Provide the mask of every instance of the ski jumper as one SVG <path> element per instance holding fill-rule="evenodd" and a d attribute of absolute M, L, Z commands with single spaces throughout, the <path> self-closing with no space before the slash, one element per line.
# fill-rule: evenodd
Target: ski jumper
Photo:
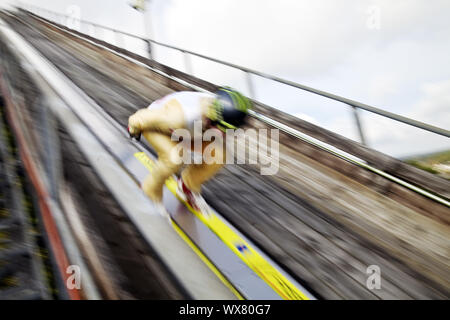
<path fill-rule="evenodd" d="M 211 103 L 216 96 L 211 93 L 187 92 L 178 92 L 170 94 L 154 102 L 147 108 L 139 110 L 129 118 L 129 124 L 141 130 L 144 137 L 152 146 L 158 155 L 158 160 L 153 170 L 144 181 L 142 185 L 144 192 L 148 195 L 150 199 L 156 202 L 161 202 L 163 186 L 167 178 L 180 170 L 183 165 L 178 163 L 173 150 L 180 143 L 171 139 L 173 131 L 177 129 L 185 129 L 189 131 L 193 139 L 202 139 L 194 136 L 194 125 L 195 121 L 201 121 L 205 104 L 207 105 Z M 215 155 L 217 159 L 222 159 L 219 164 L 216 162 L 208 164 L 204 162 L 200 164 L 187 164 L 181 174 L 182 179 L 187 187 L 194 192 L 200 192 L 202 184 L 216 174 L 222 167 L 225 162 L 225 148 L 214 148 Z M 206 141 L 202 141 L 202 151 L 212 142 Z"/>

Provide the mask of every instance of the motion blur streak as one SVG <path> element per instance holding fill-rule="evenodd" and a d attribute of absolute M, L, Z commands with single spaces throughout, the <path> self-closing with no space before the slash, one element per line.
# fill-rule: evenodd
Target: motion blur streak
<path fill-rule="evenodd" d="M 450 299 L 450 253 L 449 249 L 450 211 L 448 206 L 450 183 L 444 172 L 434 169 L 448 166 L 448 151 L 407 162 L 386 155 L 321 127 L 257 102 L 244 129 L 279 129 L 279 168 L 275 175 L 261 175 L 261 164 L 227 164 L 215 178 L 204 185 L 203 195 L 223 228 L 216 228 L 207 218 L 192 212 L 177 198 L 174 185 L 164 191 L 164 204 L 179 232 L 158 215 L 156 207 L 139 189 L 140 178 L 148 172 L 141 159 L 150 159 L 156 153 L 145 141 L 130 140 L 126 129 L 128 116 L 171 92 L 196 89 L 213 93 L 218 85 L 193 76 L 109 43 L 54 23 L 23 10 L 0 12 L 0 50 L 1 92 L 8 114 L 0 142 L 2 173 L 11 183 L 21 171 L 7 169 L 20 157 L 24 167 L 23 190 L 14 187 L 12 183 L 1 185 L 0 202 L 0 226 L 5 225 L 8 213 L 26 211 L 13 206 L 18 195 L 35 200 L 36 230 L 43 235 L 42 240 L 33 239 L 24 243 L 23 248 L 38 248 L 49 255 L 42 261 L 29 261 L 37 269 L 46 270 L 48 276 L 40 280 L 40 295 L 28 295 L 27 283 L 0 263 L 0 298 L 76 299 L 93 297 L 97 291 L 101 298 L 135 299 L 234 298 L 259 299 L 299 298 L 297 289 L 308 298 L 330 299 Z M 81 279 L 85 273 L 91 275 L 92 292 L 81 282 L 81 289 L 67 289 L 68 267 L 78 265 L 74 252 L 82 253 Z M 15 261 L 8 248 L 20 231 L 7 227 L 0 234 L 0 259 L 14 265 Z M 85 241 L 69 241 L 76 238 L 70 214 L 74 209 L 79 215 L 76 225 L 83 229 Z M 19 146 L 19 154 L 7 146 L 8 130 Z M 242 140 L 248 153 L 259 146 L 250 138 Z M 253 251 L 269 264 L 261 270 L 264 263 L 250 259 Z M 65 190 L 71 196 L 70 211 L 67 201 L 58 190 Z M 29 53 L 19 50 L 21 40 L 30 48 Z M 61 219 L 51 210 L 56 207 L 60 210 Z M 192 249 L 200 250 L 201 260 Z M 49 73 L 41 61 L 47 61 Z M 61 231 L 68 230 L 70 238 Z"/>

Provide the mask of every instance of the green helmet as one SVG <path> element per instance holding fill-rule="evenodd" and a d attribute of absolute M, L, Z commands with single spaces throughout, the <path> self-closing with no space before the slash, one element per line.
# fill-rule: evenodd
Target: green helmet
<path fill-rule="evenodd" d="M 250 100 L 237 91 L 229 87 L 218 88 L 216 92 L 216 97 L 210 109 L 209 117 L 223 132 L 227 129 L 235 129 L 243 125 L 248 114 L 248 110 L 253 106 Z"/>

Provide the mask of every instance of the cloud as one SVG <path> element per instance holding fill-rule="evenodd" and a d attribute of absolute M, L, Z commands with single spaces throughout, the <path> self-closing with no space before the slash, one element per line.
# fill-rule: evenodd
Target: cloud
<path fill-rule="evenodd" d="M 414 105 L 410 115 L 413 118 L 420 119 L 436 126 L 439 126 L 443 128 L 450 128 L 450 79 L 443 81 L 422 84 L 421 89 L 422 95 L 418 102 Z"/>
<path fill-rule="evenodd" d="M 216 1 L 213 6 L 209 0 L 194 0 L 192 1 L 171 1 L 163 13 L 162 37 L 167 41 L 202 53 L 257 69 L 279 74 L 298 73 L 311 74 L 324 71 L 344 57 L 346 52 L 356 45 L 351 39 L 355 34 L 364 32 L 364 17 L 360 15 L 359 19 L 341 19 L 347 9 L 354 11 L 353 7 L 347 5 L 349 1 L 295 1 L 241 0 Z M 353 34 L 346 31 L 353 28 Z M 342 46 L 343 41 L 347 46 Z"/>

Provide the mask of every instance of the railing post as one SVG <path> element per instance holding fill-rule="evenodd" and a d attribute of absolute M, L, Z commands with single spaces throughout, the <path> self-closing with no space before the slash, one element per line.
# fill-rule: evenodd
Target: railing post
<path fill-rule="evenodd" d="M 351 106 L 352 108 L 354 117 L 358 131 L 360 139 L 361 144 L 367 146 L 367 142 L 365 136 L 363 132 L 362 124 L 361 120 L 359 116 L 358 110 L 356 107 L 352 106 Z"/>
<path fill-rule="evenodd" d="M 246 75 L 246 79 L 249 91 L 249 94 L 251 99 L 255 99 L 256 98 L 254 89 L 251 74 L 247 71 L 245 71 Z"/>
<path fill-rule="evenodd" d="M 121 34 L 116 30 L 114 30 L 115 39 L 115 43 L 117 47 L 121 48 L 125 47 L 123 45 L 123 41 L 120 41 L 124 39 L 123 38 Z"/>
<path fill-rule="evenodd" d="M 189 74 L 193 75 L 192 67 L 191 62 L 189 58 L 188 53 L 185 52 L 187 51 L 182 51 L 184 58 L 185 68 L 185 72 Z"/>
<path fill-rule="evenodd" d="M 96 29 L 95 25 L 94 25 L 91 23 L 88 24 L 89 35 L 94 38 L 96 37 Z"/>
<path fill-rule="evenodd" d="M 147 50 L 149 59 L 153 60 L 152 43 L 152 42 L 149 38 L 147 41 L 146 39 L 147 46 Z"/>

